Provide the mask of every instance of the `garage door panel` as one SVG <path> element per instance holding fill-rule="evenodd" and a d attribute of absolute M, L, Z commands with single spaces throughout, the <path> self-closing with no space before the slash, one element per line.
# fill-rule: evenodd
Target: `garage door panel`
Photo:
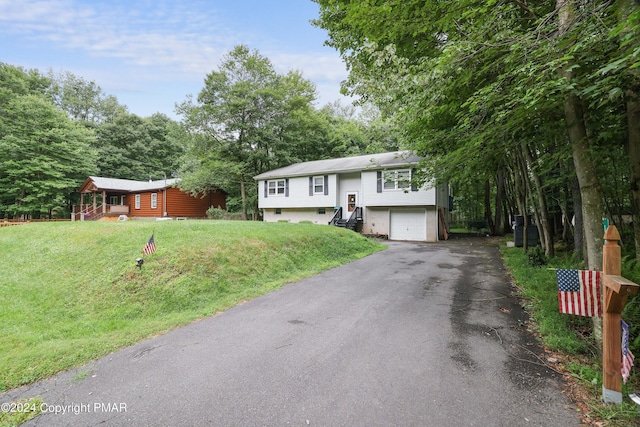
<path fill-rule="evenodd" d="M 390 239 L 395 240 L 426 241 L 426 209 L 395 209 L 390 211 Z"/>

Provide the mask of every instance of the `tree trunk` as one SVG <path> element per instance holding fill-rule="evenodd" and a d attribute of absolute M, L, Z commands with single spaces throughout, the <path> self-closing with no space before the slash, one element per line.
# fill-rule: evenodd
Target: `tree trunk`
<path fill-rule="evenodd" d="M 569 196 L 568 198 L 569 190 L 567 184 L 565 183 L 562 190 L 562 198 L 560 206 L 562 213 L 562 239 L 566 244 L 569 240 L 571 227 L 571 222 L 572 218 L 569 214 Z"/>
<path fill-rule="evenodd" d="M 545 254 L 548 256 L 553 256 L 555 255 L 548 209 L 545 196 L 544 196 L 541 179 L 535 168 L 533 156 L 528 146 L 523 146 L 523 151 L 526 159 L 530 166 L 530 169 L 538 197 L 539 211 L 539 220 L 538 222 L 542 229 L 541 232 L 541 236 L 543 239 L 545 250 Z"/>
<path fill-rule="evenodd" d="M 603 231 L 601 221 L 603 212 L 601 203 L 602 199 L 601 189 L 595 171 L 595 165 L 590 154 L 590 145 L 580 100 L 575 93 L 571 92 L 566 95 L 563 105 L 574 165 L 579 186 L 582 204 L 584 239 L 586 243 L 586 258 L 588 269 L 593 270 L 602 270 L 602 257 Z M 568 29 L 576 16 L 576 9 L 575 0 L 557 0 L 557 9 L 559 13 L 559 35 L 562 36 Z M 602 347 L 602 320 L 598 318 L 592 318 L 593 334 L 600 350 Z M 569 62 L 561 72 L 568 82 L 573 81 L 573 73 Z"/>
<path fill-rule="evenodd" d="M 581 101 L 574 93 L 568 93 L 563 103 L 564 113 L 568 131 L 574 165 L 580 188 L 584 226 L 584 237 L 586 244 L 586 256 L 588 268 L 592 270 L 602 270 L 602 256 L 603 234 L 602 217 L 603 213 L 602 204 L 602 192 L 600 184 L 595 172 L 596 168 L 590 152 L 590 142 L 588 138 Z M 557 8 L 559 12 L 559 32 L 561 36 L 566 32 L 576 17 L 575 0 L 557 0 Z M 569 63 L 561 72 L 562 76 L 570 83 L 573 79 L 573 73 Z"/>
<path fill-rule="evenodd" d="M 493 220 L 490 199 L 490 184 L 489 179 L 485 180 L 484 193 L 485 218 L 487 222 L 487 225 L 489 229 L 490 235 L 495 235 L 495 224 Z"/>
<path fill-rule="evenodd" d="M 240 188 L 241 190 L 242 208 L 241 219 L 243 220 L 247 220 L 247 202 L 246 191 L 245 187 L 244 176 L 241 176 Z"/>
<path fill-rule="evenodd" d="M 502 211 L 504 188 L 504 175 L 502 171 L 498 171 L 496 178 L 496 186 L 495 209 L 495 229 L 497 235 L 501 235 L 500 228 L 502 220 Z"/>
<path fill-rule="evenodd" d="M 574 216 L 572 222 L 573 226 L 574 246 L 574 250 L 581 259 L 585 251 L 584 231 L 582 209 L 582 202 L 580 189 L 577 177 L 572 178 L 572 195 Z"/>
<path fill-rule="evenodd" d="M 630 166 L 630 191 L 636 258 L 640 262 L 640 73 L 637 68 L 627 71 L 629 85 L 625 91 L 627 116 L 627 128 L 628 130 L 627 143 Z M 628 15 L 634 11 L 638 4 L 632 0 L 622 0 L 620 7 L 619 22 L 627 22 Z M 633 31 L 630 27 L 626 32 Z"/>
<path fill-rule="evenodd" d="M 523 248 L 524 252 L 528 251 L 529 244 L 528 239 L 528 229 L 530 224 L 529 222 L 528 196 L 530 192 L 526 165 L 522 155 L 521 150 L 515 150 L 520 187 L 521 190 L 519 198 L 519 209 L 520 213 L 523 217 L 523 230 L 522 234 Z"/>
<path fill-rule="evenodd" d="M 630 166 L 631 200 L 633 219 L 633 225 L 636 255 L 636 259 L 640 262 L 640 99 L 638 98 L 639 90 L 627 102 L 628 130 L 628 147 Z"/>

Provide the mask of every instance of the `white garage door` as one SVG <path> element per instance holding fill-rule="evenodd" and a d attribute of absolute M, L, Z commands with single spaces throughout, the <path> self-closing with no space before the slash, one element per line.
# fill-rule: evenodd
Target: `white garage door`
<path fill-rule="evenodd" d="M 426 209 L 399 209 L 397 210 L 391 210 L 390 217 L 390 240 L 397 240 L 426 241 Z"/>

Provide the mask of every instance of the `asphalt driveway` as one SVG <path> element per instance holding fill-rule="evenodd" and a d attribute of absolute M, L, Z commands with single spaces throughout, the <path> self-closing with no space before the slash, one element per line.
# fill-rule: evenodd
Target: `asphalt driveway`
<path fill-rule="evenodd" d="M 74 371 L 0 395 L 0 403 L 40 395 L 49 411 L 26 424 L 32 426 L 207 426 L 564 426 L 579 426 L 578 416 L 561 391 L 562 380 L 540 362 L 541 351 L 533 337 L 526 332 L 526 316 L 512 294 L 510 284 L 500 261 L 497 248 L 483 244 L 481 238 L 428 244 L 391 242 L 387 250 L 283 288 L 219 314 L 123 350 Z"/>

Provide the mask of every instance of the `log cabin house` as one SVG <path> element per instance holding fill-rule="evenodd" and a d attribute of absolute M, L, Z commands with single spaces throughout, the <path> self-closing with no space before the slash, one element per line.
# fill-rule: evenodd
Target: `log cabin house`
<path fill-rule="evenodd" d="M 193 196 L 180 190 L 176 185 L 179 179 L 171 179 L 151 181 L 140 181 L 89 176 L 80 188 L 80 206 L 74 206 L 71 216 L 72 221 L 79 220 L 98 220 L 102 218 L 118 218 L 123 215 L 132 218 L 140 219 L 149 218 L 203 218 L 207 216 L 206 211 L 211 207 L 226 209 L 226 194 L 221 188 L 202 195 Z"/>

